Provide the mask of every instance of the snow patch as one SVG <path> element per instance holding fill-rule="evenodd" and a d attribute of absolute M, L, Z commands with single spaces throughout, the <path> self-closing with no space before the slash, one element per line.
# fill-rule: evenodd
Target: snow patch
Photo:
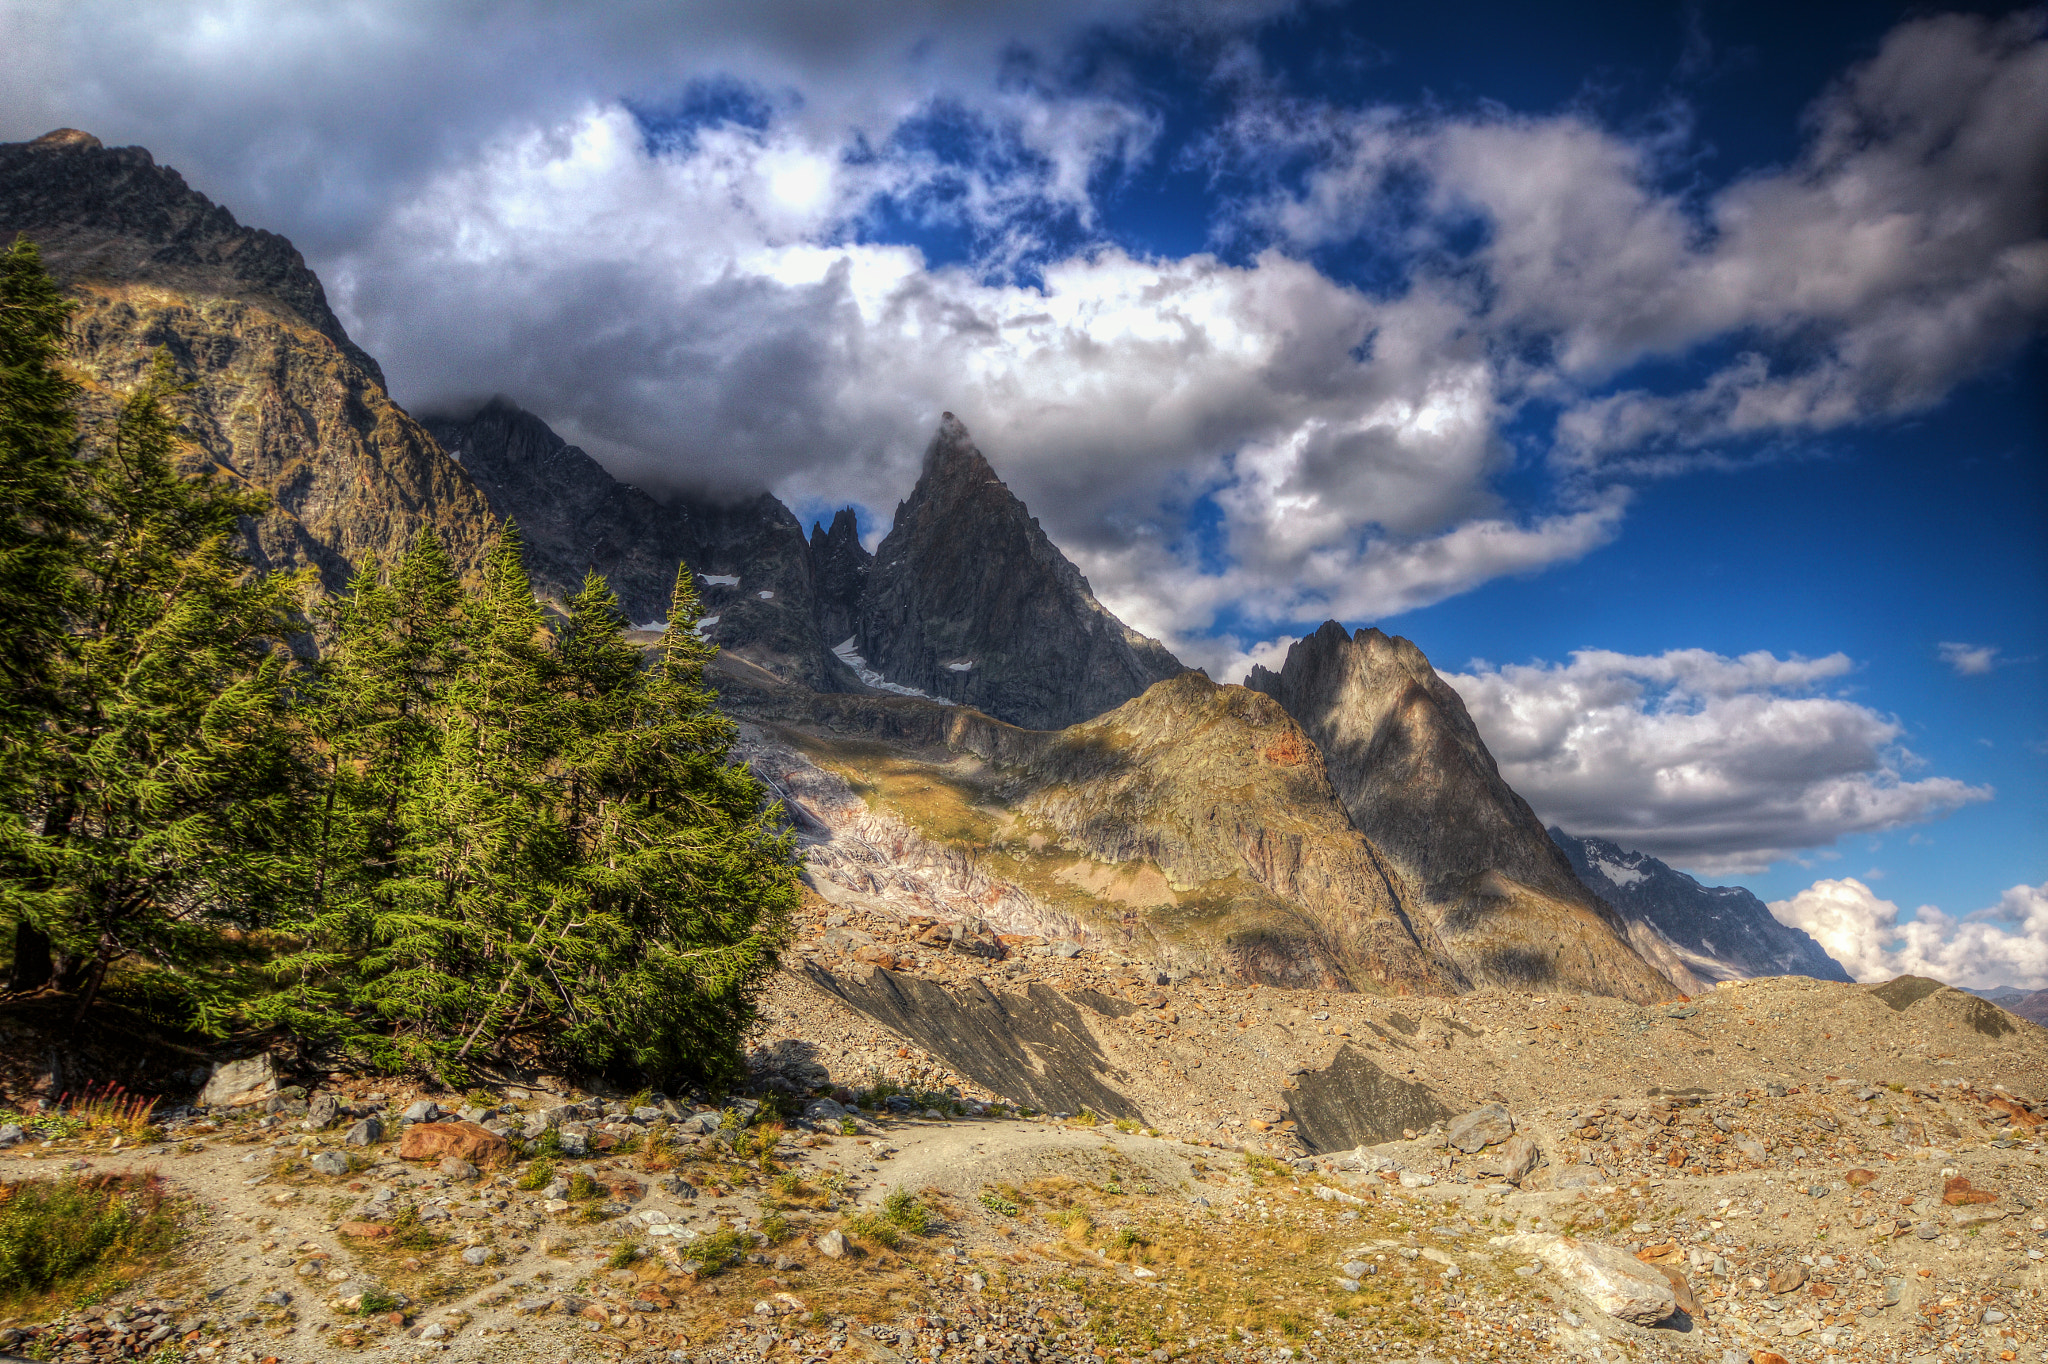
<path fill-rule="evenodd" d="M 856 652 L 857 636 L 851 636 L 832 648 L 835 656 L 854 670 L 864 684 L 872 688 L 895 694 L 932 700 L 943 705 L 957 704 L 944 697 L 934 697 L 923 691 L 889 681 L 881 674 L 868 668 L 865 659 Z"/>
<path fill-rule="evenodd" d="M 774 591 L 770 590 L 759 590 L 756 595 L 759 599 L 764 600 L 772 599 L 775 595 Z"/>
<path fill-rule="evenodd" d="M 1597 858 L 1591 859 L 1592 866 L 1613 884 L 1624 887 L 1635 884 L 1648 878 L 1648 873 L 1638 869 L 1626 867 Z"/>
<path fill-rule="evenodd" d="M 701 574 L 697 575 L 707 584 L 721 586 L 737 586 L 740 580 L 738 575 L 712 574 Z"/>
<path fill-rule="evenodd" d="M 960 673 L 966 672 L 972 669 L 975 665 L 974 661 L 959 662 L 951 663 L 945 665 L 949 670 Z"/>
<path fill-rule="evenodd" d="M 722 617 L 714 614 L 713 616 L 701 618 L 692 632 L 700 638 L 704 638 L 709 628 L 718 624 Z"/>
<path fill-rule="evenodd" d="M 665 631 L 668 627 L 668 622 L 664 620 L 657 620 L 635 627 L 641 630 L 659 632 Z"/>

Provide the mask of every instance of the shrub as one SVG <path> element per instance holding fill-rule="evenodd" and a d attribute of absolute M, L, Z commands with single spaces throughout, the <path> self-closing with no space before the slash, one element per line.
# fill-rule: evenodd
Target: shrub
<path fill-rule="evenodd" d="M 113 1278 L 125 1262 L 163 1254 L 173 1247 L 179 1234 L 176 1213 L 157 1180 L 91 1176 L 0 1185 L 0 1312 L 36 1296 L 77 1283 Z"/>
<path fill-rule="evenodd" d="M 641 1247 L 638 1242 L 633 1240 L 627 1240 L 619 1243 L 612 1251 L 606 1262 L 607 1268 L 613 1270 L 629 1268 L 639 1256 Z"/>
<path fill-rule="evenodd" d="M 928 1234 L 934 1220 L 931 1211 L 906 1190 L 898 1186 L 884 1197 L 880 1216 L 889 1224 L 903 1231 L 920 1236 Z"/>
<path fill-rule="evenodd" d="M 772 1244 L 778 1244 L 789 1239 L 795 1230 L 787 1217 L 779 1210 L 770 1212 L 763 1217 L 760 1226 L 761 1233 Z"/>
<path fill-rule="evenodd" d="M 992 1189 L 987 1189 L 979 1193 L 979 1202 L 985 1209 L 994 1214 L 1013 1218 L 1018 1216 L 1021 1210 L 1018 1204 Z"/>
<path fill-rule="evenodd" d="M 739 1232 L 730 1228 L 722 1227 L 717 1230 L 700 1236 L 689 1248 L 689 1256 L 697 1262 L 706 1274 L 715 1274 L 737 1259 L 745 1247 Z"/>
<path fill-rule="evenodd" d="M 554 1179 L 556 1167 L 552 1159 L 543 1157 L 534 1160 L 517 1181 L 517 1187 L 523 1190 L 531 1191 L 544 1188 Z"/>

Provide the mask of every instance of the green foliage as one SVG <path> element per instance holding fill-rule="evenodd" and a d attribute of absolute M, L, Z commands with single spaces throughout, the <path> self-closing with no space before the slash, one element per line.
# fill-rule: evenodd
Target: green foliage
<path fill-rule="evenodd" d="M 629 1268 L 641 1254 L 641 1247 L 637 1241 L 627 1240 L 619 1243 L 607 1258 L 606 1267 L 613 1270 Z"/>
<path fill-rule="evenodd" d="M 534 1160 L 516 1182 L 518 1188 L 528 1191 L 539 1190 L 551 1183 L 555 1175 L 555 1165 L 552 1159 L 540 1158 Z"/>
<path fill-rule="evenodd" d="M 1021 1210 L 1019 1204 L 993 1189 L 985 1189 L 979 1194 L 978 1201 L 987 1211 L 1000 1216 L 1014 1218 L 1020 1215 Z"/>
<path fill-rule="evenodd" d="M 744 1243 L 739 1233 L 729 1227 L 722 1227 L 700 1236 L 689 1245 L 688 1256 L 697 1262 L 705 1273 L 714 1274 L 728 1266 L 743 1253 Z"/>
<path fill-rule="evenodd" d="M 93 1285 L 119 1270 L 126 1261 L 168 1252 L 178 1239 L 178 1222 L 173 1208 L 154 1179 L 128 1183 L 113 1178 L 85 1177 L 0 1185 L 0 1313 L 35 1297 L 75 1285 Z"/>
<path fill-rule="evenodd" d="M 890 1191 L 883 1200 L 881 1215 L 889 1224 L 903 1231 L 920 1236 L 928 1235 L 934 1221 L 931 1211 L 905 1189 L 898 1187 Z"/>
<path fill-rule="evenodd" d="M 763 1216 L 760 1226 L 761 1234 L 772 1244 L 779 1244 L 789 1239 L 794 1233 L 794 1228 L 784 1213 L 774 1209 Z"/>

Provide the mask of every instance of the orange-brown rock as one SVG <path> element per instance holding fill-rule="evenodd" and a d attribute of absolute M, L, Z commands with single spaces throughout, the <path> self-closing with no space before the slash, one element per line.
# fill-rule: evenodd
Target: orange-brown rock
<path fill-rule="evenodd" d="M 1953 1206 L 1993 1203 L 1998 1199 L 1994 1191 L 1973 1187 L 1967 1177 L 1955 1176 L 1945 1181 L 1942 1198 L 1944 1203 Z"/>
<path fill-rule="evenodd" d="M 453 1156 L 481 1167 L 505 1161 L 511 1157 L 510 1144 L 506 1139 L 474 1123 L 458 1121 L 414 1124 L 405 1129 L 400 1140 L 400 1158 L 408 1160 L 437 1160 Z"/>
<path fill-rule="evenodd" d="M 344 1236 L 367 1239 L 371 1239 L 389 1236 L 392 1231 L 391 1227 L 382 1224 L 360 1221 L 349 1221 L 341 1224 L 338 1229 L 339 1233 Z"/>
<path fill-rule="evenodd" d="M 1852 1187 L 1861 1188 L 1874 1182 L 1877 1177 L 1876 1172 L 1868 1169 L 1854 1169 L 1847 1172 L 1844 1177 L 1847 1183 Z"/>

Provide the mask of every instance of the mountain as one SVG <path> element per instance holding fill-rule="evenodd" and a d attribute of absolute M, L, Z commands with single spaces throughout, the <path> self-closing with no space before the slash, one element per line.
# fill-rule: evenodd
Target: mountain
<path fill-rule="evenodd" d="M 921 474 L 909 498 L 898 505 L 891 531 L 878 548 L 860 602 L 856 647 L 867 669 L 888 683 L 977 708 L 1025 728 L 1057 729 L 1097 716 L 1184 669 L 1165 647 L 1127 627 L 1096 600 L 1087 582 L 994 472 L 958 419 L 946 412 L 924 458 Z"/>
<path fill-rule="evenodd" d="M 459 570 L 475 571 L 496 528 L 487 499 L 426 431 L 388 396 L 379 366 L 350 339 L 329 306 L 322 285 L 287 239 L 242 224 L 140 148 L 108 148 L 88 134 L 67 128 L 27 143 L 0 144 L 0 240 L 24 234 L 40 246 L 45 264 L 77 305 L 71 327 L 87 425 L 110 415 L 121 393 L 145 375 L 153 351 L 166 347 L 192 386 L 178 406 L 197 456 L 236 481 L 270 493 L 274 506 L 248 534 L 250 557 L 266 569 L 314 566 L 329 589 L 339 588 L 367 554 L 393 555 L 429 525 L 440 534 Z"/>
<path fill-rule="evenodd" d="M 1548 832 L 1585 886 L 1617 910 L 1636 933 L 1661 943 L 1700 984 L 1765 976 L 1796 975 L 1853 984 L 1852 977 L 1805 931 L 1780 923 L 1758 897 L 1738 886 L 1707 887 L 1655 858 L 1602 839 L 1577 837 L 1553 827 Z"/>
<path fill-rule="evenodd" d="M 812 552 L 795 517 L 767 492 L 736 501 L 714 501 L 677 494 L 665 503 L 616 478 L 578 447 L 566 442 L 541 419 L 500 396 L 467 417 L 433 417 L 426 424 L 442 447 L 467 471 L 497 516 L 517 521 L 526 544 L 528 568 L 540 590 L 562 596 L 574 591 L 591 568 L 604 575 L 633 622 L 652 625 L 666 617 L 679 564 L 687 562 L 696 574 L 705 636 L 784 679 L 824 691 L 859 684 L 826 646 L 813 593 Z"/>
<path fill-rule="evenodd" d="M 860 606 L 865 593 L 873 558 L 860 543 L 854 509 L 844 508 L 835 515 L 829 530 L 814 523 L 809 545 L 813 587 L 820 629 L 825 640 L 836 643 L 853 638 L 858 631 Z"/>
<path fill-rule="evenodd" d="M 2002 986 L 1988 989 L 1970 989 L 1963 987 L 1966 991 L 1997 1005 L 2013 1015 L 2048 1028 L 2048 989 L 2030 991 L 2022 987 Z"/>
<path fill-rule="evenodd" d="M 1460 699 L 1411 642 L 1365 628 L 1352 635 L 1334 620 L 1292 646 L 1280 672 L 1255 667 L 1244 685 L 1276 698 L 1320 749 L 1332 784 L 1354 825 L 1415 886 L 1415 899 L 1449 953 L 1473 982 L 1515 988 L 1563 988 L 1648 1001 L 1669 997 L 1673 985 L 1630 944 L 1627 923 L 1581 883 L 1528 804 L 1507 785 Z"/>

